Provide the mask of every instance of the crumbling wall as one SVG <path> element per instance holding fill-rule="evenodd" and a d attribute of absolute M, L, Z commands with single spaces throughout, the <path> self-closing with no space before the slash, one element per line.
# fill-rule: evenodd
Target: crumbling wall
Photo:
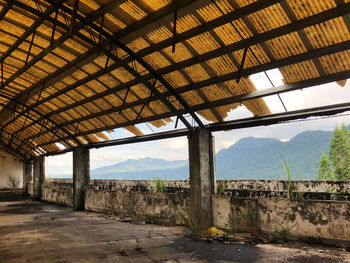
<path fill-rule="evenodd" d="M 175 193 L 158 193 L 136 192 L 131 191 L 127 192 L 106 190 L 101 190 L 87 189 L 85 197 L 85 209 L 91 211 L 101 212 L 114 215 L 121 218 L 130 217 L 133 219 L 145 221 L 149 223 L 174 224 L 181 223 L 177 211 L 189 206 L 189 194 L 181 192 Z"/>
<path fill-rule="evenodd" d="M 56 203 L 61 205 L 68 206 L 72 207 L 73 195 L 72 179 L 49 179 L 43 184 L 41 188 L 42 192 L 42 200 L 47 202 Z"/>
<path fill-rule="evenodd" d="M 240 232 L 249 232 L 253 234 L 265 234 L 284 239 L 314 240 L 318 240 L 325 243 L 342 245 L 350 243 L 350 202 L 346 201 L 316 200 L 294 200 L 278 198 L 240 198 L 229 196 L 219 196 L 213 195 L 213 202 L 214 225 L 223 228 L 230 228 Z"/>
<path fill-rule="evenodd" d="M 129 217 L 145 221 L 151 223 L 172 224 L 181 223 L 177 211 L 189 206 L 189 186 L 188 181 L 163 181 L 164 185 L 161 192 L 157 192 L 156 181 L 148 180 L 91 180 L 85 196 L 85 210 L 101 212 L 111 214 L 122 218 Z"/>
<path fill-rule="evenodd" d="M 19 188 L 23 188 L 23 163 L 15 157 L 5 152 L 0 149 L 0 189 L 6 189 L 10 188 L 8 180 L 10 176 L 14 176 L 18 178 L 20 182 L 19 184 Z"/>
<path fill-rule="evenodd" d="M 229 195 L 239 197 L 261 198 L 262 197 L 271 198 L 275 197 L 280 198 L 287 198 L 287 190 L 290 183 L 286 180 L 218 180 L 217 183 L 218 194 L 223 195 Z M 350 181 L 316 181 L 312 180 L 304 181 L 301 180 L 297 181 L 292 180 L 290 186 L 293 190 L 295 198 L 322 200 L 327 200 L 334 199 L 335 195 L 340 195 L 349 196 L 350 201 Z"/>
<path fill-rule="evenodd" d="M 90 189 L 99 190 L 119 191 L 126 192 L 132 191 L 133 192 L 154 192 L 156 189 L 156 180 L 108 180 L 103 179 L 99 180 L 90 180 Z M 164 180 L 164 192 L 170 193 L 179 192 L 189 192 L 190 185 L 189 184 L 189 180 Z"/>
<path fill-rule="evenodd" d="M 325 243 L 341 245 L 350 241 L 350 181 L 293 181 L 291 185 L 286 181 L 268 181 L 239 180 L 235 181 L 218 181 L 218 194 L 212 196 L 214 226 L 240 232 L 245 232 L 280 238 L 308 240 L 320 240 Z M 156 181 L 100 180 L 91 180 L 85 195 L 85 206 L 87 210 L 111 214 L 117 217 L 141 220 L 152 223 L 184 223 L 180 220 L 178 210 L 183 211 L 190 206 L 189 181 L 164 181 L 165 185 L 161 192 L 157 192 Z M 42 186 L 43 200 L 72 206 L 72 185 L 71 180 L 63 179 L 52 179 Z M 293 195 L 287 198 L 288 187 L 293 187 Z"/>

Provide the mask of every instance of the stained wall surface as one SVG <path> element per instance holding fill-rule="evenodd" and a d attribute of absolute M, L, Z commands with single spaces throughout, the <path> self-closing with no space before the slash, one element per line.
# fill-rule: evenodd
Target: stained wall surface
<path fill-rule="evenodd" d="M 0 151 L 0 189 L 4 189 L 9 188 L 8 180 L 9 176 L 15 176 L 19 178 L 20 179 L 20 183 L 19 187 L 20 189 L 23 185 L 23 166 L 22 162 L 17 159 L 13 156 L 3 151 Z"/>

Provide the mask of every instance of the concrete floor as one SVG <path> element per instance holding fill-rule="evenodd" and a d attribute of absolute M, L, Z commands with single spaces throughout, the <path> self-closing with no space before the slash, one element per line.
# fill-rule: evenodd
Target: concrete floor
<path fill-rule="evenodd" d="M 96 213 L 86 212 L 73 212 L 72 209 L 44 203 L 32 201 L 25 197 L 2 191 L 0 195 L 0 263 L 11 262 L 17 263 L 24 262 L 173 262 L 294 262 L 316 263 L 331 262 L 350 262 L 350 253 L 342 249 L 294 244 L 289 243 L 285 245 L 271 244 L 245 245 L 247 244 L 230 245 L 218 242 L 208 243 L 204 241 L 196 241 L 183 237 L 187 229 L 180 227 L 168 227 L 152 225 L 137 225 L 118 221 L 113 217 Z"/>

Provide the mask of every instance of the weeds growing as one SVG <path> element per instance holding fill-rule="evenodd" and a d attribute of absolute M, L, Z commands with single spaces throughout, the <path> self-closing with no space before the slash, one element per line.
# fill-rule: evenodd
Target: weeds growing
<path fill-rule="evenodd" d="M 14 175 L 9 175 L 8 180 L 8 186 L 13 189 L 18 189 L 20 184 L 20 178 Z"/>

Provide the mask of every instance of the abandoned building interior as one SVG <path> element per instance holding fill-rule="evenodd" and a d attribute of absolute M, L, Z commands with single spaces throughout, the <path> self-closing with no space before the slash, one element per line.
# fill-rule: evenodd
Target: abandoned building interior
<path fill-rule="evenodd" d="M 71 207 L 76 211 L 82 210 L 100 212 L 118 216 L 145 215 L 177 224 L 179 219 L 175 219 L 173 207 L 188 207 L 191 221 L 201 230 L 213 227 L 226 228 L 234 213 L 236 231 L 284 235 L 284 228 L 291 239 L 317 240 L 343 248 L 350 248 L 350 202 L 312 198 L 317 191 L 328 197 L 327 189 L 335 189 L 341 193 L 350 194 L 350 183 L 346 181 L 332 182 L 295 181 L 298 190 L 311 199 L 303 200 L 285 198 L 287 184 L 281 181 L 225 181 L 227 195 L 219 195 L 215 173 L 215 145 L 214 132 L 276 124 L 316 116 L 329 116 L 350 111 L 350 102 L 300 109 L 291 111 L 286 108 L 282 99 L 278 97 L 285 111 L 272 113 L 264 97 L 310 88 L 329 83 L 345 88 L 347 80 L 350 76 L 350 0 L 108 0 L 0 0 L 0 145 L 0 188 L 6 188 L 9 176 L 21 177 L 18 187 L 34 199 Z M 90 180 L 90 149 L 129 144 L 177 137 L 188 137 L 190 181 L 167 181 L 167 193 L 144 193 L 143 189 L 155 188 L 154 182 L 119 181 L 115 180 Z M 68 153 L 73 152 L 73 181 L 65 179 L 46 180 L 47 157 Z M 249 76 L 278 68 L 283 78 L 283 85 L 258 90 Z M 228 119 L 228 113 L 240 106 L 245 107 L 254 117 Z M 16 259 L 9 256 L 6 244 L 0 245 L 0 261 L 3 253 L 5 262 L 24 262 L 25 257 Z M 124 138 L 111 139 L 110 134 L 118 129 L 126 129 L 132 136 Z M 78 221 L 85 222 L 83 215 L 63 207 L 61 215 L 69 213 Z M 11 203 L 11 196 L 0 207 L 0 211 L 11 223 L 11 216 L 6 214 L 6 206 Z M 1 241 L 12 235 L 0 221 Z M 138 125 L 146 123 L 155 131 L 144 135 Z M 46 253 L 47 260 L 35 258 L 33 251 L 31 262 L 56 262 Z M 31 202 L 27 207 L 23 204 L 23 216 L 29 217 Z M 170 228 L 165 230 L 173 239 L 177 230 Z M 259 261 L 255 258 L 247 262 L 279 262 L 277 257 L 272 261 Z M 104 232 L 108 237 L 109 232 L 96 225 L 96 231 Z M 30 202 L 25 197 L 12 202 Z M 155 259 L 133 258 L 140 262 Z M 48 216 L 44 224 L 53 224 Z M 203 255 L 202 262 L 212 262 Z M 156 131 L 167 126 L 167 131 Z M 91 215 L 97 223 L 99 217 Z M 243 189 L 252 190 L 248 195 Z M 84 258 L 83 248 L 79 253 Z"/>

